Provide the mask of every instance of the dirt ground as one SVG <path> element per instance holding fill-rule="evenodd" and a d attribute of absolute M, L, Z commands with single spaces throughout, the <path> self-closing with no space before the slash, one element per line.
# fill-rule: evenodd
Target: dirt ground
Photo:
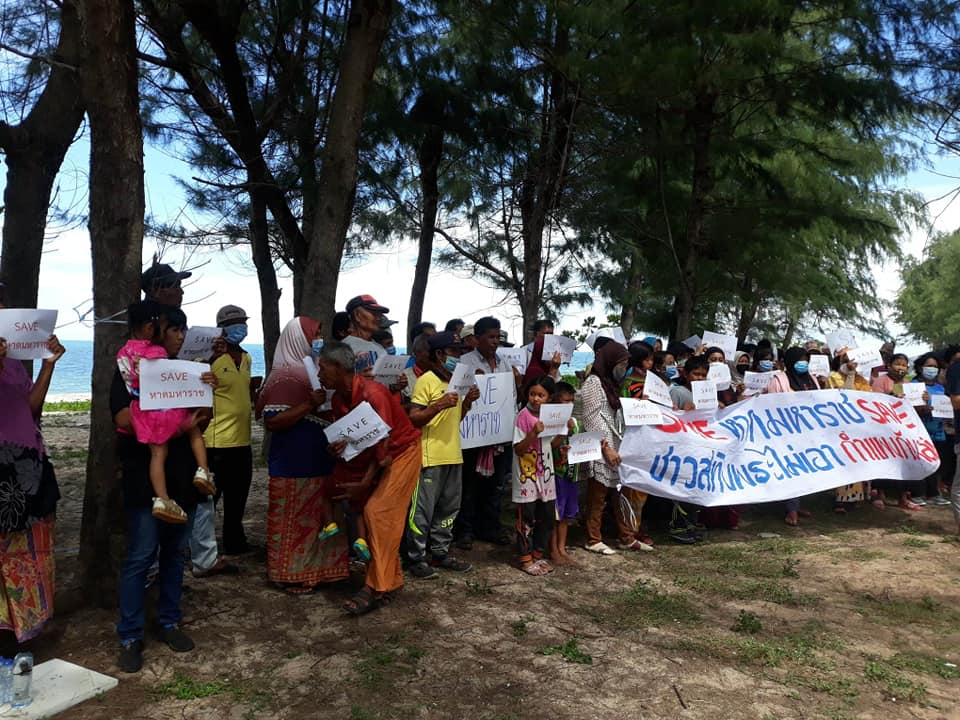
<path fill-rule="evenodd" d="M 784 525 L 777 507 L 746 508 L 738 531 L 712 531 L 699 546 L 681 546 L 658 534 L 656 552 L 606 557 L 575 551 L 578 566 L 535 579 L 509 567 L 510 550 L 480 543 L 463 556 L 476 564 L 473 573 L 410 582 L 394 604 L 360 619 L 347 618 L 338 607 L 351 588 L 345 583 L 308 596 L 290 597 L 266 584 L 264 552 L 239 559 L 241 576 L 185 580 L 185 628 L 198 643 L 195 652 L 179 655 L 148 639 L 144 670 L 134 677 L 117 673 L 113 612 L 85 609 L 57 619 L 35 649 L 39 660 L 57 656 L 121 678 L 119 687 L 60 716 L 66 719 L 337 718 L 476 718 L 485 720 L 625 718 L 864 719 L 922 718 L 927 720 L 960 718 L 960 550 L 947 507 L 913 513 L 865 508 L 846 516 L 833 515 L 828 494 L 805 502 L 816 516 L 795 530 Z M 69 587 L 77 557 L 87 427 L 85 414 L 48 416 L 44 427 L 62 486 L 58 528 L 58 580 Z M 246 523 L 251 540 L 263 546 L 267 475 L 257 467 Z"/>

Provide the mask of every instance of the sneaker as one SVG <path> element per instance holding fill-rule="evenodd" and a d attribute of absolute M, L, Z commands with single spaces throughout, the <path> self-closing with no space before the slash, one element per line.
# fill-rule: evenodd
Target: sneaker
<path fill-rule="evenodd" d="M 318 540 L 322 541 L 327 539 L 337 534 L 340 530 L 336 522 L 331 522 L 321 529 L 318 535 Z"/>
<path fill-rule="evenodd" d="M 951 504 L 950 499 L 940 496 L 935 496 L 937 497 L 928 498 L 927 501 L 928 504 L 938 506 L 947 506 Z"/>
<path fill-rule="evenodd" d="M 616 551 L 611 548 L 601 541 L 593 544 L 585 544 L 585 549 L 591 552 L 607 556 L 616 554 Z"/>
<path fill-rule="evenodd" d="M 193 485 L 200 493 L 206 496 L 211 496 L 216 494 L 217 490 L 213 480 L 213 474 L 204 468 L 198 466 L 193 479 Z"/>
<path fill-rule="evenodd" d="M 191 638 L 184 633 L 177 624 L 169 626 L 161 627 L 158 631 L 158 636 L 164 642 L 175 652 L 188 652 L 194 649 L 195 645 Z"/>
<path fill-rule="evenodd" d="M 910 499 L 914 504 L 922 507 L 926 505 L 927 501 L 922 497 L 915 497 L 911 496 Z"/>
<path fill-rule="evenodd" d="M 704 539 L 689 528 L 682 527 L 680 528 L 670 528 L 670 536 L 672 540 L 682 544 L 694 544 Z"/>
<path fill-rule="evenodd" d="M 371 553 L 368 544 L 364 538 L 359 538 L 353 542 L 353 549 L 357 557 L 364 562 L 369 562 L 371 558 Z"/>
<path fill-rule="evenodd" d="M 435 569 L 425 562 L 421 561 L 419 562 L 413 563 L 407 568 L 407 572 L 414 577 L 420 579 L 430 579 L 438 577 Z"/>
<path fill-rule="evenodd" d="M 117 663 L 121 671 L 128 673 L 136 673 L 141 670 L 143 662 L 143 641 L 139 639 L 122 642 Z"/>
<path fill-rule="evenodd" d="M 179 505 L 174 500 L 157 497 L 153 498 L 152 513 L 153 517 L 172 524 L 182 524 L 186 523 L 188 519 L 187 515 Z"/>
<path fill-rule="evenodd" d="M 431 564 L 433 567 L 461 573 L 468 572 L 473 569 L 472 564 L 449 556 L 446 556 L 441 558 L 433 557 Z"/>

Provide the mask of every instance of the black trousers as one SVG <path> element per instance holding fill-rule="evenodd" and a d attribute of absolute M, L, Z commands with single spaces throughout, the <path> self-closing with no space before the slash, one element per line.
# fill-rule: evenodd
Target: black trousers
<path fill-rule="evenodd" d="M 223 552 L 228 555 L 244 553 L 247 549 L 247 541 L 242 523 L 252 480 L 252 450 L 251 446 L 228 448 L 208 448 L 209 462 L 218 491 L 215 499 L 223 501 Z"/>
<path fill-rule="evenodd" d="M 501 498 L 512 471 L 512 445 L 494 458 L 494 473 L 492 477 L 481 476 L 475 470 L 479 449 L 463 450 L 462 493 L 460 511 L 454 529 L 455 538 L 494 540 L 503 533 L 501 518 Z"/>
<path fill-rule="evenodd" d="M 554 501 L 536 501 L 517 504 L 517 522 L 516 529 L 519 558 L 528 559 L 535 555 L 541 556 L 546 554 L 549 539 L 555 523 L 556 510 Z"/>

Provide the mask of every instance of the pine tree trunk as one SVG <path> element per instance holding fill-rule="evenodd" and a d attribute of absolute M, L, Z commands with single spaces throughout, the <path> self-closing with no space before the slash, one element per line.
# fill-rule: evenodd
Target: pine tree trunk
<path fill-rule="evenodd" d="M 98 321 L 95 326 L 91 426 L 81 532 L 80 558 L 84 591 L 94 604 L 113 606 L 124 541 L 115 431 L 109 405 L 110 388 L 115 370 L 115 355 L 127 336 L 122 312 L 119 322 L 103 322 L 98 319 L 111 317 L 139 298 L 144 210 L 144 188 L 142 134 L 139 110 L 137 50 L 135 28 L 135 7 L 127 0 L 83 0 L 80 7 L 84 49 L 83 94 L 89 116 L 91 137 L 89 230 L 92 248 L 94 314 Z"/>
<path fill-rule="evenodd" d="M 423 202 L 417 259 L 409 304 L 407 319 L 408 331 L 422 321 L 422 315 L 432 258 L 433 244 L 439 199 L 438 176 L 438 168 L 443 152 L 444 139 L 442 127 L 432 125 L 427 127 L 417 156 L 420 168 L 420 180 Z"/>
<path fill-rule="evenodd" d="M 261 310 L 261 321 L 264 338 L 264 357 L 267 376 L 271 372 L 272 362 L 281 330 L 280 321 L 279 299 L 281 294 L 269 244 L 266 201 L 256 192 L 250 192 L 250 217 L 249 230 L 253 261 L 256 268 L 260 292 Z"/>
<path fill-rule="evenodd" d="M 380 51 L 388 29 L 392 5 L 391 0 L 352 0 L 348 25 L 340 60 L 339 80 L 332 98 L 327 138 L 321 157 L 321 168 L 317 192 L 317 215 L 307 240 L 309 252 L 300 301 L 301 311 L 323 321 L 325 327 L 330 327 L 335 308 L 338 277 L 355 198 L 359 142 L 366 103 Z"/>
<path fill-rule="evenodd" d="M 627 338 L 632 337 L 636 320 L 636 306 L 642 284 L 643 276 L 642 272 L 643 266 L 642 256 L 637 248 L 631 251 L 630 265 L 627 285 L 621 310 L 621 317 L 620 326 Z"/>
<path fill-rule="evenodd" d="M 47 218 L 52 189 L 61 165 L 82 121 L 84 112 L 80 96 L 80 82 L 78 73 L 74 68 L 80 64 L 80 22 L 75 2 L 68 0 L 63 5 L 60 20 L 60 33 L 55 54 L 59 63 L 52 66 L 47 83 L 34 106 L 20 124 L 12 126 L 0 122 L 0 148 L 4 152 L 7 169 L 4 197 L 2 254 L 0 262 L 0 280 L 5 284 L 6 304 L 11 307 L 37 307 L 40 266 Z"/>

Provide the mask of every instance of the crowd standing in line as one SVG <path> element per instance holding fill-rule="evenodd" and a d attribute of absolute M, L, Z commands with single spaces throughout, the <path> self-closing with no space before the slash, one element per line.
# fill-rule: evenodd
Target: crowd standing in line
<path fill-rule="evenodd" d="M 912 363 L 889 344 L 881 348 L 884 363 L 865 378 L 845 347 L 833 351 L 815 342 L 779 350 L 768 341 L 745 345 L 729 356 L 723 349 L 648 337 L 630 341 L 615 329 L 602 329 L 589 338 L 594 362 L 576 378 L 562 378 L 560 353 L 542 358 L 554 323 L 537 320 L 523 369 L 500 350 L 513 347 L 497 318 L 451 319 L 443 328 L 425 321 L 410 329 L 408 366 L 385 382 L 373 375 L 383 358 L 397 353 L 387 309 L 368 294 L 351 298 L 327 334 L 315 318 L 295 317 L 283 329 L 265 383 L 251 377 L 251 357 L 243 348 L 249 318 L 241 306 L 225 305 L 215 316 L 222 335 L 214 341 L 203 381 L 213 387 L 213 409 L 142 410 L 138 401 L 138 364 L 142 359 L 178 357 L 187 327 L 181 282 L 191 274 L 155 263 L 142 276 L 145 300 L 128 308 L 130 340 L 121 351 L 109 399 L 117 433 L 127 527 L 127 554 L 119 577 L 119 668 L 130 673 L 141 669 L 145 644 L 145 594 L 153 575 L 159 588 L 156 636 L 177 653 L 195 647 L 182 628 L 180 604 L 187 546 L 195 578 L 239 571 L 227 558 L 252 551 L 243 526 L 252 475 L 251 422 L 261 421 L 268 435 L 267 579 L 282 592 L 299 595 L 362 571 L 364 586 L 342 604 L 346 612 L 358 616 L 389 604 L 404 585 L 404 574 L 420 581 L 473 569 L 452 551 L 469 550 L 478 542 L 515 546 L 515 567 L 536 578 L 575 561 L 568 546 L 568 527 L 578 520 L 584 525 L 584 549 L 602 556 L 655 550 L 646 516 L 647 494 L 619 484 L 620 447 L 624 432 L 621 398 L 643 398 L 653 375 L 668 387 L 674 410 L 694 409 L 693 385 L 720 368 L 731 380 L 717 394 L 717 406 L 726 408 L 759 392 L 784 393 L 840 388 L 904 397 L 904 383 L 922 383 L 922 403 L 916 408 L 942 460 L 939 471 L 916 483 L 876 479 L 837 487 L 833 507 L 841 515 L 866 502 L 880 511 L 890 502 L 911 513 L 930 505 L 951 505 L 960 535 L 960 483 L 954 483 L 956 422 L 933 416 L 932 397 L 947 395 L 960 416 L 960 347 L 923 354 Z M 54 336 L 34 382 L 20 362 L 6 359 L 6 342 L 0 337 L 0 389 L 9 409 L 0 415 L 0 631 L 12 630 L 18 643 L 35 636 L 53 613 L 52 529 L 59 492 L 38 424 L 53 369 L 65 349 Z M 518 402 L 512 440 L 464 449 L 459 425 L 480 395 L 477 385 L 456 393 L 452 377 L 465 369 L 468 379 L 491 373 L 509 377 Z M 679 543 L 699 542 L 705 527 L 736 528 L 740 512 L 734 507 L 700 509 L 674 502 L 668 535 Z M 353 456 L 344 440 L 329 441 L 324 429 L 367 405 L 392 429 L 386 437 Z M 579 464 L 568 463 L 568 439 L 581 431 L 601 436 L 601 459 Z M 541 409 L 550 403 L 574 407 L 565 434 L 545 435 Z M 784 521 L 795 527 L 806 514 L 796 497 L 784 503 Z M 512 529 L 502 522 L 502 498 L 509 485 L 515 510 Z M 223 502 L 223 556 L 217 549 L 214 502 Z M 610 506 L 617 547 L 604 541 L 604 510 Z M 747 389 L 749 373 L 769 373 L 764 388 Z M 825 354 L 827 372 L 814 373 L 810 357 Z"/>

